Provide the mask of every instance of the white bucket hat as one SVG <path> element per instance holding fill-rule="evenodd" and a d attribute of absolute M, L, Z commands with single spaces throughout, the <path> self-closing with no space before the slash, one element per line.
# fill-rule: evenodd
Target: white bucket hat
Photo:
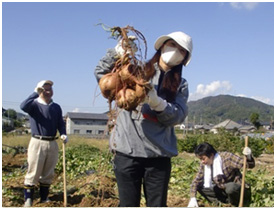
<path fill-rule="evenodd" d="M 189 54 L 188 53 L 188 58 L 184 61 L 183 65 L 186 66 L 188 65 L 191 59 L 193 47 L 192 38 L 188 35 L 183 32 L 174 32 L 167 35 L 160 36 L 156 41 L 154 46 L 156 50 L 159 50 L 160 48 L 164 43 L 166 41 L 170 39 L 172 39 L 175 41 L 182 47 L 186 50 L 187 50 Z"/>

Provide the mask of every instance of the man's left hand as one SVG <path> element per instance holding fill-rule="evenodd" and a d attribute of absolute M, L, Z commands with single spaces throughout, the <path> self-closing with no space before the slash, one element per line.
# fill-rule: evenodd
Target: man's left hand
<path fill-rule="evenodd" d="M 249 147 L 245 147 L 243 150 L 243 152 L 242 152 L 247 158 L 248 159 L 250 160 L 251 158 L 252 152 L 250 148 Z"/>

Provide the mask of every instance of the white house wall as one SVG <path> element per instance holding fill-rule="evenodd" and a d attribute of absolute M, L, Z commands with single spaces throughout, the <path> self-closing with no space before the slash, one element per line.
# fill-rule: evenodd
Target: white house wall
<path fill-rule="evenodd" d="M 67 134 L 71 134 L 90 135 L 101 135 L 105 134 L 106 136 L 107 126 L 107 121 L 103 120 L 91 119 L 73 119 L 67 118 L 66 128 L 67 132 Z"/>

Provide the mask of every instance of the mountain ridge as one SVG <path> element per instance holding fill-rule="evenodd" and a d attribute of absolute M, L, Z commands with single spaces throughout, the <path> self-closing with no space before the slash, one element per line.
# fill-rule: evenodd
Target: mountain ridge
<path fill-rule="evenodd" d="M 236 122 L 243 124 L 250 123 L 250 115 L 253 113 L 259 113 L 259 121 L 264 123 L 269 122 L 274 119 L 274 105 L 269 105 L 264 103 L 250 98 L 237 96 L 227 95 L 219 95 L 217 96 L 210 96 L 194 101 L 189 101 L 188 104 L 189 112 L 188 114 L 189 120 L 193 120 L 196 124 L 214 124 L 224 121 L 222 120 L 230 119 Z"/>

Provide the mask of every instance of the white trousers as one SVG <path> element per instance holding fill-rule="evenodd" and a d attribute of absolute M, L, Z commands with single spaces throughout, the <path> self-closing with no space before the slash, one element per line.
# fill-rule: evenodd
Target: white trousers
<path fill-rule="evenodd" d="M 29 144 L 28 149 L 28 154 L 27 152 L 28 157 L 27 162 L 28 160 L 28 168 L 24 183 L 26 185 L 37 185 L 38 183 L 47 184 L 51 184 L 54 176 L 54 172 L 56 165 L 58 161 L 58 155 L 59 149 L 56 140 L 52 141 L 49 141 L 37 139 L 32 137 Z"/>

